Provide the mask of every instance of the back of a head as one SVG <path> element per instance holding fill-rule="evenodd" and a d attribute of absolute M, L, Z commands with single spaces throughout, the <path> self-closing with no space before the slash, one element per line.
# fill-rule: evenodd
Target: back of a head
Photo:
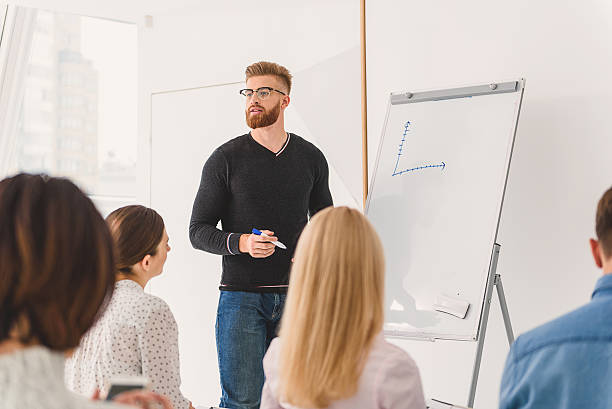
<path fill-rule="evenodd" d="M 114 281 L 113 266 L 114 262 L 112 242 L 107 226 L 91 201 L 71 181 L 39 175 L 20 174 L 0 182 L 0 285 L 0 341 L 15 337 L 23 344 L 40 344 L 56 351 L 63 351 L 78 346 L 81 337 L 93 324 L 103 305 L 111 297 Z"/>
<path fill-rule="evenodd" d="M 384 283 L 384 257 L 381 243 L 372 225 L 359 211 L 345 207 L 325 209 L 317 214 L 306 227 L 299 240 L 292 269 L 287 303 L 282 317 L 280 366 L 281 380 L 280 396 L 290 403 L 302 407 L 325 407 L 335 400 L 349 397 L 356 392 L 359 378 L 373 339 L 382 329 L 384 315 L 383 311 Z"/>
<path fill-rule="evenodd" d="M 595 227 L 598 240 L 605 257 L 608 259 L 612 258 L 612 186 L 602 196 L 598 204 L 596 216 L 596 227 Z"/>
<path fill-rule="evenodd" d="M 105 219 L 111 231 L 116 251 L 116 273 L 132 274 L 132 266 L 140 261 L 147 255 L 155 256 L 157 248 L 162 239 L 165 227 L 163 219 L 155 210 L 139 205 L 130 205 L 115 210 Z"/>

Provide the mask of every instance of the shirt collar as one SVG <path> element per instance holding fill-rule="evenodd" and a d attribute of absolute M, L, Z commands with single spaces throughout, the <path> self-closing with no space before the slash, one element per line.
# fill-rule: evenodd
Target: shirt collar
<path fill-rule="evenodd" d="M 595 286 L 595 288 L 592 294 L 592 299 L 599 296 L 603 296 L 612 297 L 612 273 L 608 273 L 610 274 L 605 274 L 599 278 Z"/>
<path fill-rule="evenodd" d="M 132 291 L 137 291 L 142 292 L 145 290 L 138 283 L 130 279 L 122 279 L 124 280 L 117 281 L 115 284 L 115 290 L 124 289 L 128 289 Z"/>

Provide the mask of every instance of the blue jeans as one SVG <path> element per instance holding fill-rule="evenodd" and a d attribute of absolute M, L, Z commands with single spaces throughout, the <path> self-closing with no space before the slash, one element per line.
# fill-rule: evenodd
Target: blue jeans
<path fill-rule="evenodd" d="M 277 336 L 277 328 L 281 317 L 286 295 L 278 293 L 258 293 L 231 291 L 221 291 L 219 301 L 216 323 L 216 341 L 222 393 L 220 404 L 222 408 L 239 409 L 258 409 L 260 404 L 262 388 L 264 383 L 263 358 L 272 339 Z"/>

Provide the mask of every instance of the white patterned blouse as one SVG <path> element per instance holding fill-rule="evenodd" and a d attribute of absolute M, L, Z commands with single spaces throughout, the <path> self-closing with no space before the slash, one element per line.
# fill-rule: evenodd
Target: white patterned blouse
<path fill-rule="evenodd" d="M 83 338 L 79 347 L 66 362 L 65 379 L 68 388 L 83 395 L 89 395 L 97 388 L 104 394 L 112 377 L 141 376 L 148 378 L 151 391 L 164 395 L 170 399 L 175 409 L 189 409 L 190 403 L 180 392 L 180 373 L 177 324 L 168 306 L 162 299 L 146 293 L 139 284 L 131 280 L 121 280 L 116 283 L 112 299 L 103 315 Z"/>
<path fill-rule="evenodd" d="M 80 396 L 68 390 L 63 381 L 65 357 L 63 353 L 54 352 L 44 347 L 36 346 L 27 348 L 8 354 L 0 354 L 0 409 L 126 409 L 133 408 L 102 401 L 94 401 L 86 397 Z"/>

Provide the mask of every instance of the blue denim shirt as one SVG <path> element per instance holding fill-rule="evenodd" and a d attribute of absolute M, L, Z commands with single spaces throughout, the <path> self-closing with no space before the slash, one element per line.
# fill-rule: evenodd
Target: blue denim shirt
<path fill-rule="evenodd" d="M 582 307 L 522 335 L 514 342 L 509 353 L 502 379 L 500 395 L 500 409 L 520 408 L 525 409 L 581 409 L 612 408 L 612 274 L 607 274 L 598 280 L 590 302 Z"/>

